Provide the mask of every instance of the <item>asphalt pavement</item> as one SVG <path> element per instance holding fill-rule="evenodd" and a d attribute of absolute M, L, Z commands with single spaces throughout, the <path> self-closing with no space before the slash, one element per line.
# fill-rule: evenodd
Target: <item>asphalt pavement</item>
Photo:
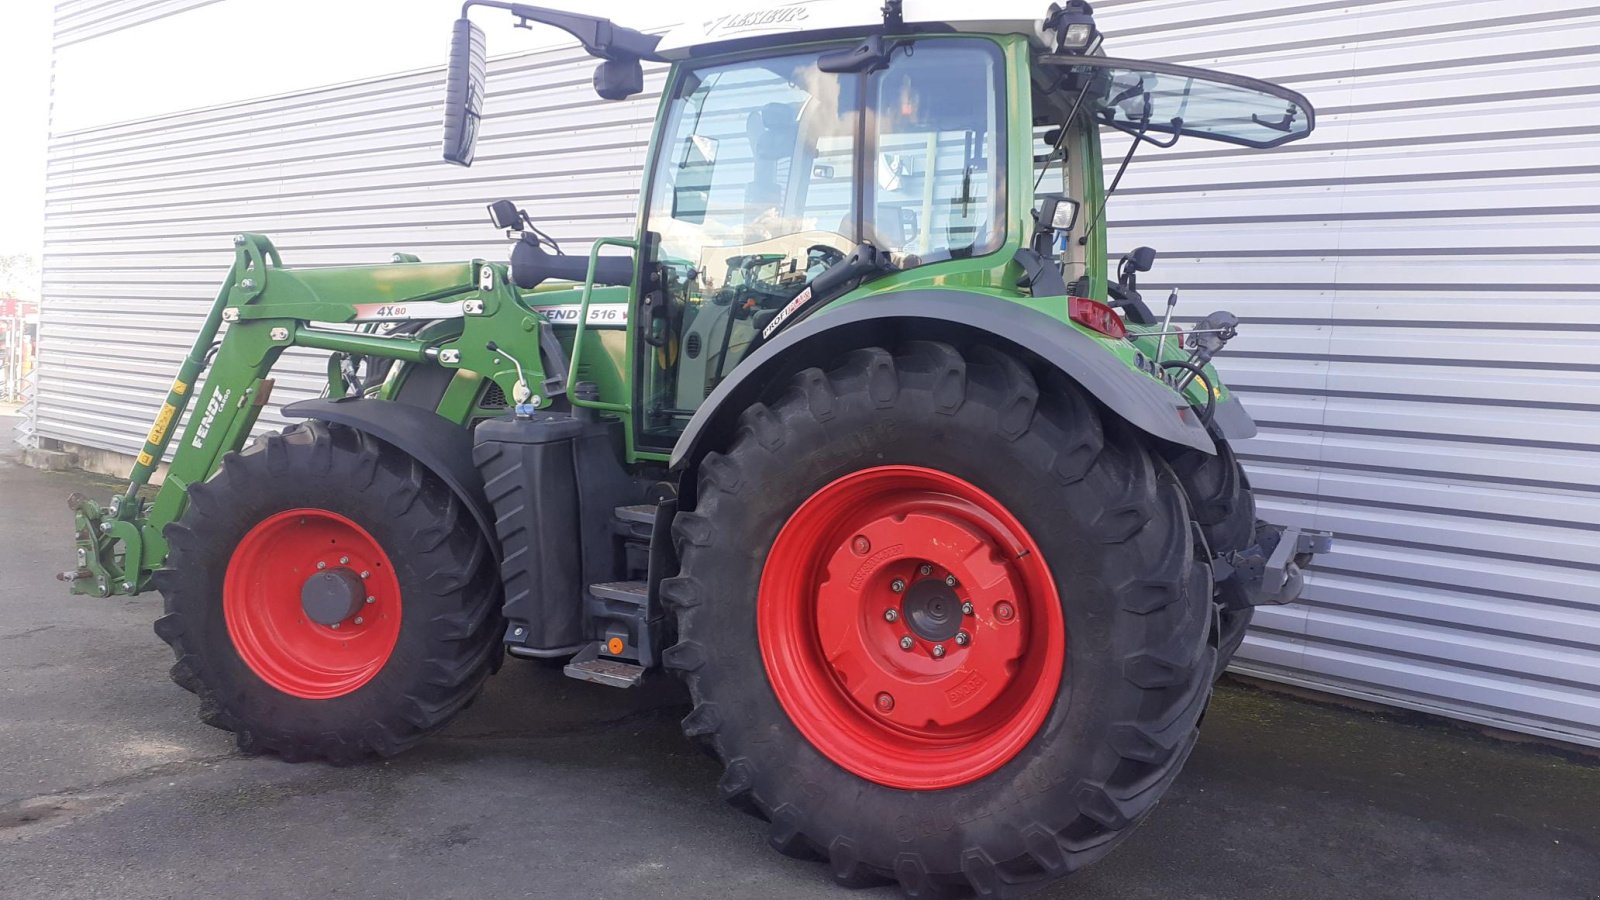
<path fill-rule="evenodd" d="M 108 494 L 115 484 L 92 476 L 38 472 L 15 464 L 9 418 L 0 415 L 0 898 L 469 898 L 503 897 L 888 898 L 892 890 L 847 891 L 831 886 L 821 865 L 790 860 L 766 849 L 762 825 L 716 799 L 717 768 L 678 735 L 686 697 L 670 678 L 627 692 L 571 681 L 552 669 L 510 660 L 477 703 L 441 734 L 399 759 L 345 768 L 240 756 L 227 735 L 196 720 L 194 698 L 167 680 L 171 654 L 149 629 L 161 605 L 158 595 L 103 600 L 72 596 L 53 578 L 71 556 L 68 493 Z M 1205 721 L 1201 743 L 1176 786 L 1144 826 L 1104 862 L 1035 896 L 1087 900 L 1394 898 L 1408 900 L 1600 899 L 1600 763 L 1536 745 L 1509 743 L 1411 714 L 1351 710 L 1224 683 Z"/>

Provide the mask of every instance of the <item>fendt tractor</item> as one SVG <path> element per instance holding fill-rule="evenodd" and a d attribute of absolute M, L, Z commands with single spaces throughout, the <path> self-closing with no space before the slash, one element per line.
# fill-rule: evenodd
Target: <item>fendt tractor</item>
<path fill-rule="evenodd" d="M 590 16 L 489 0 L 469 0 L 453 30 L 444 106 L 444 159 L 470 166 L 483 112 L 486 43 L 471 6 L 566 30 L 599 60 L 593 88 L 608 101 L 644 92 L 643 62 L 668 64 L 634 232 L 570 255 L 512 200 L 489 203 L 489 219 L 510 241 L 509 263 L 481 260 L 294 269 L 261 234 L 236 236 L 234 263 L 151 428 L 126 490 L 103 506 L 76 495 L 74 592 L 99 598 L 160 590 L 165 607 L 154 629 L 174 649 L 173 681 L 199 696 L 202 721 L 233 732 L 242 751 L 344 764 L 405 751 L 464 709 L 506 657 L 551 661 L 571 677 L 623 690 L 664 669 L 684 679 L 693 703 L 682 730 L 720 760 L 722 797 L 767 821 L 778 852 L 824 860 L 841 885 L 898 882 L 907 895 L 1010 894 L 1101 858 L 1152 810 L 1194 747 L 1202 714 L 1257 605 L 1294 601 L 1327 534 L 1261 522 L 1233 445 L 1256 429 L 1211 362 L 1240 327 L 1228 311 L 1172 321 L 1176 292 L 1153 308 L 1137 287 L 1156 252 L 1132 248 L 1110 272 L 1105 206 L 1137 148 L 1200 139 L 1246 148 L 1276 148 L 1312 133 L 1314 109 L 1300 93 L 1246 77 L 1108 56 L 1088 3 L 821 0 L 707 16 L 659 36 Z M 295 425 L 251 438 L 287 348 L 328 352 L 326 396 L 283 406 Z M 1107 188 L 1102 133 L 1128 141 Z M 170 448 L 170 465 L 157 492 L 144 489 Z"/>

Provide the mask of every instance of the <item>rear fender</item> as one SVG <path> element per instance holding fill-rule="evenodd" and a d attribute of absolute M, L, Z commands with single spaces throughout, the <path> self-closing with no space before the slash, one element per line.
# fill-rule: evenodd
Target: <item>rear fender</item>
<path fill-rule="evenodd" d="M 951 290 L 909 290 L 867 298 L 824 311 L 783 332 L 763 346 L 719 384 L 696 413 L 674 447 L 671 466 L 681 469 L 712 448 L 716 435 L 727 434 L 745 408 L 763 398 L 774 381 L 808 366 L 829 364 L 842 350 L 855 346 L 891 344 L 913 337 L 970 343 L 975 338 L 1010 344 L 1059 369 L 1122 419 L 1155 438 L 1214 454 L 1214 440 L 1191 406 L 1177 392 L 1129 367 L 1076 328 L 1021 304 L 984 295 Z M 1223 414 L 1215 418 L 1223 432 L 1254 427 L 1236 400 L 1228 401 L 1227 428 L 1222 430 Z"/>
<path fill-rule="evenodd" d="M 400 402 L 355 398 L 337 400 L 317 399 L 301 401 L 284 406 L 282 412 L 285 417 L 313 419 L 346 426 L 365 433 L 408 454 L 442 480 L 466 506 L 499 562 L 501 552 L 494 525 L 494 518 L 486 496 L 481 476 L 472 460 L 472 434 L 465 428 L 427 409 Z"/>

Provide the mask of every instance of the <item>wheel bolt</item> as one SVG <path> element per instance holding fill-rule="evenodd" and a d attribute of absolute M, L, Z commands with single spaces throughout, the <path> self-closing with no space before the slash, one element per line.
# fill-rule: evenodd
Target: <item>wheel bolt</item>
<path fill-rule="evenodd" d="M 860 556 L 865 556 L 871 551 L 871 544 L 868 538 L 863 535 L 858 535 L 853 538 L 852 545 L 853 552 Z"/>
<path fill-rule="evenodd" d="M 893 608 L 885 609 L 884 618 L 887 622 L 895 622 L 899 617 L 898 611 Z"/>
<path fill-rule="evenodd" d="M 926 576 L 932 574 L 932 565 L 925 563 L 919 567 L 919 574 Z"/>
<path fill-rule="evenodd" d="M 955 587 L 957 584 L 957 579 L 952 575 L 947 575 L 944 580 L 946 585 L 950 587 Z"/>
<path fill-rule="evenodd" d="M 909 651 L 914 647 L 915 641 L 910 635 L 901 637 L 899 644 L 901 649 Z"/>
<path fill-rule="evenodd" d="M 376 599 L 374 596 L 368 596 L 364 599 L 366 604 L 371 604 L 375 603 Z"/>
<path fill-rule="evenodd" d="M 943 644 L 935 644 L 932 648 L 932 654 L 934 658 L 942 658 L 945 654 L 945 648 Z"/>
<path fill-rule="evenodd" d="M 974 605 L 969 601 L 961 603 L 961 612 L 965 615 L 970 616 L 974 614 Z"/>
<path fill-rule="evenodd" d="M 336 630 L 340 628 L 340 623 L 335 623 L 330 626 L 331 628 Z"/>
<path fill-rule="evenodd" d="M 338 562 L 342 565 L 348 564 L 350 560 L 348 556 L 341 556 Z"/>
<path fill-rule="evenodd" d="M 895 703 L 894 698 L 888 692 L 880 692 L 876 697 L 876 705 L 880 712 L 887 713 L 893 710 Z"/>
<path fill-rule="evenodd" d="M 1002 621 L 1011 621 L 1015 615 L 1015 610 L 1012 604 L 1006 601 L 1001 601 L 995 605 L 995 614 L 998 619 Z"/>
<path fill-rule="evenodd" d="M 318 570 L 326 569 L 326 562 L 320 561 L 315 565 Z"/>
<path fill-rule="evenodd" d="M 967 646 L 970 642 L 971 639 L 969 633 L 962 631 L 957 633 L 954 639 L 956 644 L 959 646 Z"/>
<path fill-rule="evenodd" d="M 890 586 L 892 591 L 896 593 L 902 593 L 905 589 L 905 582 L 899 578 L 892 581 Z"/>
<path fill-rule="evenodd" d="M 359 573 L 360 578 L 365 579 L 369 577 L 370 573 L 369 571 L 364 570 Z"/>
<path fill-rule="evenodd" d="M 363 617 L 358 616 L 354 618 L 354 624 L 359 625 L 364 624 L 364 620 Z"/>

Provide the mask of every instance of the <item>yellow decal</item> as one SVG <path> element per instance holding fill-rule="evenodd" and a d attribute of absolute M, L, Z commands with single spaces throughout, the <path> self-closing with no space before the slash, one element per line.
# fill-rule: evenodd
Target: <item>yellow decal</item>
<path fill-rule="evenodd" d="M 172 391 L 180 395 L 186 394 L 188 389 L 188 385 L 180 380 L 175 380 L 173 384 Z"/>
<path fill-rule="evenodd" d="M 159 444 L 163 439 L 175 413 L 175 407 L 169 403 L 163 405 L 157 416 L 147 439 L 148 444 Z"/>
<path fill-rule="evenodd" d="M 138 464 L 142 466 L 150 466 L 153 462 L 153 457 L 147 452 L 141 452 L 138 456 Z"/>

